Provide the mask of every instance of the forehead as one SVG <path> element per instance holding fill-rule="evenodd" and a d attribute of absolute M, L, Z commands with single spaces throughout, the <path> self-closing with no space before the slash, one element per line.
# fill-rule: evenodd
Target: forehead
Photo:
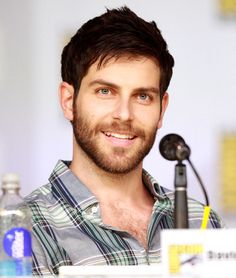
<path fill-rule="evenodd" d="M 160 79 L 160 68 L 157 61 L 153 59 L 141 56 L 133 57 L 124 56 L 117 58 L 111 58 L 104 60 L 101 64 L 100 60 L 96 61 L 95 63 L 91 65 L 87 73 L 82 82 L 90 81 L 100 78 L 105 79 L 111 82 L 124 84 L 127 83 L 137 83 L 137 86 L 142 86 L 149 85 L 159 87 Z"/>

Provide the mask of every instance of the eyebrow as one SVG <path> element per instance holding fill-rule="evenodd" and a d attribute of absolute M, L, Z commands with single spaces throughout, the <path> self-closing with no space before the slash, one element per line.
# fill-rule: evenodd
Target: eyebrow
<path fill-rule="evenodd" d="M 117 84 L 101 79 L 96 79 L 94 80 L 89 83 L 89 87 L 93 86 L 94 85 L 104 85 L 110 87 L 112 87 L 116 89 L 120 89 L 120 85 L 119 87 Z M 135 92 L 152 92 L 156 94 L 160 94 L 160 92 L 158 88 L 154 87 L 150 86 L 152 87 L 139 87 L 134 89 Z"/>
<path fill-rule="evenodd" d="M 121 87 L 111 82 L 106 81 L 102 79 L 96 79 L 94 80 L 89 83 L 89 87 L 93 86 L 94 85 L 105 85 L 110 87 L 114 87 L 114 88 L 118 89 Z"/>

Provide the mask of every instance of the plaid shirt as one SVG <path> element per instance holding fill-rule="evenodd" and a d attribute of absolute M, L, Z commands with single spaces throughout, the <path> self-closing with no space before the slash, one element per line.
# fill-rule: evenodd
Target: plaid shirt
<path fill-rule="evenodd" d="M 145 249 L 135 238 L 125 231 L 120 230 L 114 227 L 104 225 L 100 216 L 99 203 L 97 199 L 81 181 L 72 173 L 68 167 L 70 162 L 59 161 L 51 175 L 48 184 L 39 188 L 26 197 L 25 201 L 30 208 L 32 213 L 33 237 L 33 274 L 37 275 L 58 274 L 59 267 L 63 265 L 152 265 L 160 262 L 160 233 L 162 229 L 169 229 L 173 228 L 173 206 L 174 196 L 173 192 L 158 185 L 156 181 L 143 169 L 143 181 L 156 201 L 155 201 L 147 235 L 148 247 Z M 189 216 L 189 224 L 190 228 L 200 228 L 203 214 L 203 205 L 195 200 L 189 198 L 188 202 Z M 222 228 L 221 221 L 214 211 L 211 211 L 208 228 Z"/>

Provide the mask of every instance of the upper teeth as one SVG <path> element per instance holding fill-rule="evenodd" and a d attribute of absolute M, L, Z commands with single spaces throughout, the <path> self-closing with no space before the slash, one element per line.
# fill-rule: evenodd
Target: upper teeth
<path fill-rule="evenodd" d="M 133 137 L 133 136 L 125 134 L 121 134 L 113 133 L 105 132 L 106 135 L 109 136 L 121 139 L 132 139 Z"/>

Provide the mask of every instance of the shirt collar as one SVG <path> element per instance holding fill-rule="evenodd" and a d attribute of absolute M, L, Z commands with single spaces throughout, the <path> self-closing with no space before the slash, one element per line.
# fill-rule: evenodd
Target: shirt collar
<path fill-rule="evenodd" d="M 49 178 L 49 182 L 51 183 L 52 187 L 52 193 L 58 198 L 62 198 L 73 207 L 74 207 L 82 211 L 86 209 L 90 206 L 98 202 L 98 201 L 91 191 L 82 182 L 77 176 L 73 174 L 73 172 L 69 169 L 70 161 L 59 160 Z M 168 198 L 166 189 L 164 190 L 158 184 L 154 178 L 145 170 L 143 170 L 143 181 L 155 199 L 162 200 Z"/>

